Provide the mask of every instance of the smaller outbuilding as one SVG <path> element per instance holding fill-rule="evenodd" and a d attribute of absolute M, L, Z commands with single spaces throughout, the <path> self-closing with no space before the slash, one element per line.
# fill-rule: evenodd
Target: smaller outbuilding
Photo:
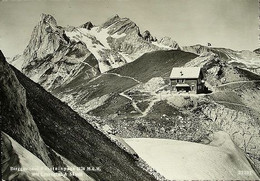
<path fill-rule="evenodd" d="M 180 92 L 185 92 L 196 93 L 194 94 L 200 93 L 204 91 L 205 87 L 203 79 L 203 75 L 200 67 L 174 67 L 171 72 L 170 77 L 170 83 L 173 91 Z"/>

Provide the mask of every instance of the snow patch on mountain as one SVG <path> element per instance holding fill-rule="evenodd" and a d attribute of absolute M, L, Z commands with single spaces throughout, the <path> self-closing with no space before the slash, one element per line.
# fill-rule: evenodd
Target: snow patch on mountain
<path fill-rule="evenodd" d="M 147 138 L 135 138 L 125 139 L 126 142 L 136 151 L 139 156 L 160 173 L 168 179 L 173 180 L 192 180 L 196 179 L 201 180 L 228 180 L 232 179 L 241 180 L 252 180 L 259 179 L 243 152 L 234 144 L 227 133 L 223 132 L 218 132 L 213 135 L 213 139 L 210 145 L 206 145 L 195 143 L 180 141 L 163 139 Z M 249 174 L 243 174 L 242 172 L 251 173 Z"/>
<path fill-rule="evenodd" d="M 99 29 L 99 27 L 93 27 L 95 28 L 90 29 L 92 30 L 86 31 L 86 29 L 81 29 L 81 33 L 82 32 L 86 34 L 89 33 L 90 35 L 95 36 L 97 40 L 101 42 L 104 46 L 105 48 L 110 49 L 110 47 L 107 41 L 107 39 L 109 35 L 107 32 L 108 32 L 108 29 Z"/>
<path fill-rule="evenodd" d="M 125 59 L 127 63 L 129 63 L 133 61 L 135 60 L 131 58 L 130 59 L 129 55 L 125 54 L 126 53 L 119 52 L 120 55 Z"/>
<path fill-rule="evenodd" d="M 116 33 L 112 35 L 110 35 L 111 37 L 116 39 L 125 37 L 127 35 L 124 33 L 120 34 Z"/>
<path fill-rule="evenodd" d="M 105 29 L 100 29 L 97 27 L 95 27 L 90 30 L 88 30 L 84 28 L 74 28 L 73 31 L 67 31 L 65 32 L 68 37 L 72 40 L 76 41 L 77 42 L 83 42 L 94 56 L 97 58 L 99 66 L 101 73 L 105 72 L 111 69 L 112 68 L 116 68 L 126 63 L 126 62 L 123 57 L 118 57 L 115 52 L 112 51 L 107 41 L 108 36 L 110 35 L 106 32 L 109 30 Z"/>
<path fill-rule="evenodd" d="M 173 48 L 162 44 L 157 42 L 152 42 L 152 44 L 161 48 L 169 50 L 168 49 L 170 50 L 171 49 L 173 49 Z"/>
<path fill-rule="evenodd" d="M 99 55 L 99 51 L 105 48 L 104 47 L 100 42 L 96 41 L 96 42 L 93 41 L 97 39 L 95 37 L 89 34 L 85 34 L 85 33 L 81 31 L 84 30 L 83 28 L 81 29 L 76 29 L 71 32 L 69 32 L 65 31 L 66 35 L 71 39 L 69 40 L 74 40 L 78 42 L 81 41 L 87 45 L 87 47 L 94 55 L 97 59 L 101 59 L 101 56 Z"/>

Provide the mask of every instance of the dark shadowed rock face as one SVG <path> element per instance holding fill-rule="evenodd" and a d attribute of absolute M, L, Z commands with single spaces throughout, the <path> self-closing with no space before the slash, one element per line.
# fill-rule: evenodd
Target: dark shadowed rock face
<path fill-rule="evenodd" d="M 2 136 L 1 144 L 2 162 L 2 178 L 7 180 L 11 178 L 14 180 L 24 180 L 29 181 L 40 180 L 44 181 L 49 179 L 43 177 L 33 176 L 31 172 L 23 170 L 21 171 L 11 170 L 10 167 L 25 169 L 30 169 L 40 165 L 34 165 L 35 163 L 39 164 L 43 167 L 49 170 L 49 173 L 54 173 L 50 170 L 53 166 L 58 167 L 67 167 L 56 153 L 49 147 L 45 143 L 42 138 L 32 115 L 27 107 L 27 102 L 26 91 L 17 79 L 13 71 L 6 61 L 1 51 L 0 52 L 0 104 L 1 110 L 0 114 L 1 126 L 1 138 Z M 53 177 L 51 180 L 69 180 L 65 177 L 57 177 L 57 179 Z M 68 176 L 71 181 L 76 178 Z"/>
<path fill-rule="evenodd" d="M 89 30 L 91 30 L 93 28 L 93 24 L 90 22 L 88 22 L 78 27 L 83 28 L 85 28 Z"/>
<path fill-rule="evenodd" d="M 42 160 L 46 165 L 51 166 L 52 162 L 48 156 L 48 152 L 46 147 L 40 135 L 37 127 L 30 112 L 27 108 L 26 92 L 23 86 L 19 82 L 11 69 L 6 61 L 4 56 L 0 50 L 0 95 L 1 117 L 1 130 L 3 131 L 15 139 L 23 146 L 31 152 Z"/>
<path fill-rule="evenodd" d="M 147 30 L 142 33 L 142 36 L 144 39 L 145 40 L 150 42 L 155 40 L 154 39 L 150 32 Z"/>
<path fill-rule="evenodd" d="M 258 53 L 256 54 L 260 54 L 260 48 L 256 49 L 252 52 Z"/>

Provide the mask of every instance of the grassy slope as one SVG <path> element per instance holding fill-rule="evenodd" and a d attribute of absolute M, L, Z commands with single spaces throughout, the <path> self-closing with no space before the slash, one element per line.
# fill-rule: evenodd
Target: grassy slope
<path fill-rule="evenodd" d="M 236 68 L 236 69 L 241 76 L 245 77 L 250 80 L 260 80 L 260 76 L 249 71 L 244 69 L 238 68 Z"/>
<path fill-rule="evenodd" d="M 120 115 L 122 114 L 123 116 L 130 115 L 130 112 L 134 111 L 134 109 L 132 105 L 131 106 L 131 101 L 128 99 L 127 99 L 124 97 L 116 95 L 112 95 L 104 104 L 98 107 L 92 111 L 88 112 L 91 114 L 102 117 L 107 117 L 105 116 L 116 114 Z"/>
<path fill-rule="evenodd" d="M 79 97 L 77 101 L 78 103 L 83 104 L 88 101 L 97 97 L 100 97 L 107 94 L 114 93 L 119 93 L 137 84 L 136 82 L 130 79 L 127 79 L 123 78 L 113 75 L 107 74 L 103 74 L 103 75 L 90 82 L 88 80 L 84 80 L 84 78 L 83 77 L 81 82 L 77 79 L 76 79 L 71 82 L 72 86 L 66 86 L 66 88 L 65 89 L 61 88 L 57 89 L 52 92 L 55 95 L 64 92 L 67 94 L 74 94 L 79 95 Z"/>
<path fill-rule="evenodd" d="M 257 103 L 260 92 L 259 91 L 260 86 L 260 82 L 237 82 L 239 83 L 229 84 L 225 85 L 218 88 L 218 92 L 215 92 L 208 96 L 211 100 L 212 99 L 218 103 L 223 105 L 228 108 L 246 113 L 251 116 L 256 120 L 259 120 L 260 112 L 258 108 L 253 106 L 255 105 L 253 104 Z M 252 78 L 257 78 L 257 75 L 253 75 L 253 77 L 249 77 L 247 74 L 247 78 L 250 80 L 258 80 Z M 258 125 L 260 125 L 260 121 L 257 121 Z M 253 97 L 256 96 L 258 97 Z"/>
<path fill-rule="evenodd" d="M 69 87 L 74 87 L 78 85 L 80 85 L 85 82 L 87 82 L 96 75 L 93 75 L 94 71 L 97 71 L 97 74 L 101 74 L 100 73 L 98 69 L 98 63 L 94 56 L 94 55 L 91 54 L 91 55 L 87 57 L 84 61 L 85 64 L 81 65 L 81 67 L 79 69 L 83 67 L 83 69 L 72 79 L 74 80 L 67 83 L 66 84 L 54 89 L 54 90 L 51 91 L 58 92 L 71 88 Z"/>
<path fill-rule="evenodd" d="M 257 91 L 260 84 L 260 76 L 244 69 L 236 68 L 237 72 L 239 73 L 240 77 L 244 77 L 249 81 L 244 81 L 231 83 L 222 85 L 221 86 L 217 88 L 217 92 L 212 93 L 210 96 L 214 101 L 229 102 L 227 103 L 241 104 L 246 106 L 248 106 L 244 104 L 242 100 L 242 94 L 243 96 L 245 90 L 255 90 Z M 221 103 L 233 109 L 238 110 L 237 106 L 233 106 L 229 104 Z"/>
<path fill-rule="evenodd" d="M 177 67 L 182 66 L 186 63 L 193 59 L 197 57 L 195 54 L 185 52 L 178 50 L 170 50 L 168 51 L 156 51 L 149 53 L 145 54 L 133 62 L 125 65 L 119 68 L 115 69 L 110 72 L 112 72 L 127 76 L 133 77 L 140 81 L 145 82 L 152 78 L 153 77 L 157 77 L 159 76 L 164 77 L 168 77 L 173 67 Z"/>
<path fill-rule="evenodd" d="M 177 50 L 171 50 L 169 51 L 157 51 L 145 54 L 133 62 L 125 65 L 116 69 L 109 71 L 115 73 L 126 76 L 132 77 L 143 82 L 146 82 L 152 78 L 160 76 L 163 77 L 168 77 L 171 71 L 172 67 L 178 66 L 182 66 L 186 63 L 197 56 L 193 54 Z M 123 78 L 112 75 L 107 75 L 105 74 L 99 78 L 94 81 L 90 83 L 89 87 L 84 87 L 84 90 L 90 89 L 89 94 L 82 98 L 82 103 L 84 102 L 83 100 L 89 100 L 96 97 L 101 96 L 108 93 L 119 93 L 136 85 L 137 83 L 130 79 Z M 117 101 L 117 99 L 121 100 L 119 95 L 114 94 L 113 99 L 107 100 L 105 104 L 93 111 L 93 114 L 99 116 L 105 116 L 111 114 L 111 110 L 115 112 L 119 110 L 124 113 L 126 109 L 132 109 L 131 104 L 127 103 L 128 101 L 123 102 L 121 101 Z M 92 93 L 90 87 L 94 85 L 93 84 L 99 85 L 92 89 Z M 144 105 L 144 109 L 148 106 Z"/>
<path fill-rule="evenodd" d="M 37 84 L 33 82 L 17 70 L 13 68 L 18 79 L 26 90 L 27 100 L 27 105 L 39 129 L 41 135 L 46 144 L 78 166 L 88 167 L 89 166 L 100 166 L 102 171 L 100 172 L 86 172 L 92 177 L 97 180 L 149 180 L 155 180 L 154 178 L 137 166 L 133 157 L 119 148 L 105 136 L 100 132 L 95 129 L 69 107 L 46 91 Z"/>

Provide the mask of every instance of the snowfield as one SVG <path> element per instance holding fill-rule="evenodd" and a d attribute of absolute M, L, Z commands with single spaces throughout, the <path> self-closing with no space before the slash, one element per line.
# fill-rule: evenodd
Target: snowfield
<path fill-rule="evenodd" d="M 157 42 L 152 42 L 152 44 L 161 48 L 168 50 L 173 49 L 173 48 L 162 44 Z"/>
<path fill-rule="evenodd" d="M 88 30 L 84 28 L 76 28 L 72 31 L 66 31 L 66 35 L 72 40 L 76 41 L 77 42 L 81 41 L 86 44 L 86 45 L 89 50 L 95 57 L 98 60 L 99 68 L 102 73 L 107 71 L 111 69 L 111 65 L 113 69 L 122 66 L 124 63 L 117 62 L 113 56 L 115 56 L 115 54 L 111 49 L 110 45 L 108 44 L 107 39 L 107 38 L 111 36 L 107 33 L 109 29 L 101 29 L 97 27 L 95 27 L 90 30 Z M 115 37 L 123 37 L 126 35 L 120 35 L 120 36 L 116 34 Z M 103 61 L 105 60 L 109 61 L 109 64 Z"/>
<path fill-rule="evenodd" d="M 144 160 L 152 167 L 166 178 L 172 180 L 192 180 L 196 179 L 203 180 L 212 180 L 216 179 L 218 180 L 222 179 L 227 180 L 235 179 L 242 180 L 255 180 L 259 179 L 242 151 L 237 147 L 226 133 L 222 132 L 218 132 L 213 135 L 213 140 L 210 145 L 206 145 L 195 143 L 165 139 L 145 138 L 134 138 L 124 139 L 137 153 Z"/>

